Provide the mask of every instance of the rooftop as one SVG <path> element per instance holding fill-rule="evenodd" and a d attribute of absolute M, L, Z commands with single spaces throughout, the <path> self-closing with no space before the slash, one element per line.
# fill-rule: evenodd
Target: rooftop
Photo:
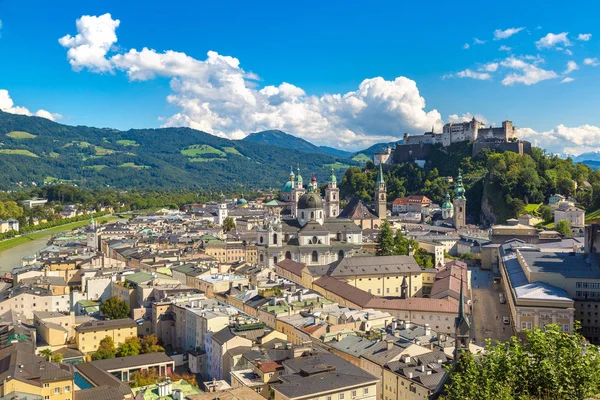
<path fill-rule="evenodd" d="M 101 330 L 111 329 L 128 328 L 137 327 L 137 323 L 133 319 L 129 318 L 122 319 L 112 320 L 90 321 L 75 328 L 78 332 L 91 332 Z"/>

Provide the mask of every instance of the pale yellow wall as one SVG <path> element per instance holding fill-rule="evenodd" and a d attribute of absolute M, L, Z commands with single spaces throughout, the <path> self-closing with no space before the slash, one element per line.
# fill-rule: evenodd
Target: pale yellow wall
<path fill-rule="evenodd" d="M 94 352 L 98 349 L 101 340 L 108 336 L 112 338 L 116 348 L 128 338 L 133 336 L 137 336 L 137 327 L 130 327 L 128 328 L 104 329 L 96 331 L 78 332 L 76 335 L 77 349 L 83 353 L 90 353 Z"/>
<path fill-rule="evenodd" d="M 51 400 L 73 400 L 73 389 L 74 387 L 73 380 L 65 380 L 53 382 L 49 382 L 45 384 L 41 384 L 41 386 L 33 385 L 14 379 L 7 381 L 2 385 L 2 392 L 3 396 L 13 392 L 19 392 L 28 393 L 41 396 L 43 398 L 48 395 Z M 60 393 L 55 394 L 55 389 L 58 389 Z"/>
<path fill-rule="evenodd" d="M 306 399 L 315 400 L 317 399 L 322 400 L 326 399 L 330 396 L 332 400 L 342 400 L 341 394 L 343 394 L 343 400 L 350 400 L 354 399 L 367 400 L 377 400 L 376 388 L 376 384 L 366 384 L 368 385 L 346 388 L 342 388 L 336 391 L 326 392 L 316 394 L 309 398 L 303 398 Z M 274 386 L 274 400 L 289 400 L 294 399 L 285 396 L 276 390 L 276 386 Z M 363 392 L 366 388 L 367 393 Z"/>
<path fill-rule="evenodd" d="M 427 388 L 417 384 L 413 385 L 414 390 L 410 390 L 412 381 L 387 369 L 384 369 L 383 384 L 382 383 L 383 395 L 383 400 L 407 400 L 428 399 L 430 392 Z"/>
<path fill-rule="evenodd" d="M 366 275 L 354 277 L 345 277 L 344 280 L 349 284 L 362 290 L 377 296 L 400 296 L 400 287 L 405 275 L 407 279 L 408 289 L 408 296 L 411 297 L 421 290 L 423 285 L 422 276 L 422 272 L 411 273 L 392 275 L 376 275 L 368 276 Z"/>

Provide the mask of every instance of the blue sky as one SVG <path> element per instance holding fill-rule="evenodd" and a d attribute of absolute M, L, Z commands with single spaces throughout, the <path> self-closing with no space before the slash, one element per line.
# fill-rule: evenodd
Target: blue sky
<path fill-rule="evenodd" d="M 600 141 L 599 85 L 600 81 L 600 37 L 595 19 L 599 6 L 593 3 L 571 7 L 539 1 L 517 2 L 464 2 L 459 6 L 453 2 L 292 2 L 108 1 L 60 1 L 60 7 L 50 1 L 0 0 L 0 109 L 11 112 L 29 113 L 56 119 L 61 123 L 112 127 L 121 129 L 166 126 L 188 126 L 235 139 L 257 130 L 280 129 L 317 143 L 355 150 L 377 142 L 400 138 L 405 131 L 417 134 L 434 125 L 438 131 L 444 123 L 475 116 L 496 125 L 508 117 L 521 129 L 520 135 L 555 152 L 576 154 L 594 149 Z"/>

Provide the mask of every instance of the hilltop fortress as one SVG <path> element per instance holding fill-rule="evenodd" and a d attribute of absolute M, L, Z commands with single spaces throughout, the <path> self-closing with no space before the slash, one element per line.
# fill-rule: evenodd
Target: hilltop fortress
<path fill-rule="evenodd" d="M 520 154 L 531 154 L 531 143 L 517 139 L 517 129 L 511 121 L 503 121 L 501 127 L 487 127 L 481 122 L 474 118 L 470 121 L 458 123 L 448 123 L 444 125 L 441 133 L 432 131 L 413 136 L 408 133 L 404 133 L 403 143 L 396 145 L 394 149 L 389 147 L 382 152 L 375 153 L 374 158 L 375 165 L 384 164 L 394 164 L 411 161 L 416 162 L 425 161 L 434 145 L 439 145 L 447 147 L 454 143 L 469 141 L 473 143 L 472 157 L 476 155 L 485 148 L 490 148 L 502 151 L 511 151 Z"/>

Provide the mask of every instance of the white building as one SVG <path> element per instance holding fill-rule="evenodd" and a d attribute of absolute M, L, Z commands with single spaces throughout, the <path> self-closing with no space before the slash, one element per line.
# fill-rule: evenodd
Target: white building
<path fill-rule="evenodd" d="M 555 210 L 554 215 L 554 219 L 555 227 L 559 221 L 564 220 L 568 220 L 573 228 L 583 228 L 585 225 L 585 211 L 579 208 L 572 206 L 568 206 L 564 207 L 562 206 Z"/>

